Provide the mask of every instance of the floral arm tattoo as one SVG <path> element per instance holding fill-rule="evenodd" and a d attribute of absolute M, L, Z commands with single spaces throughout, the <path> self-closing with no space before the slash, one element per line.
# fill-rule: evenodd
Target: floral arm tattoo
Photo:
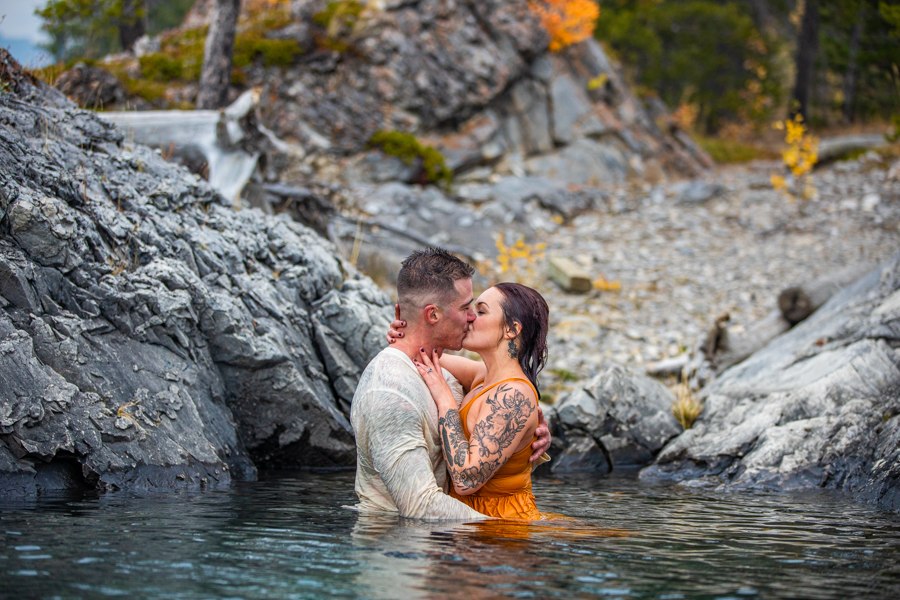
<path fill-rule="evenodd" d="M 476 424 L 469 441 L 465 437 L 459 412 L 453 408 L 438 420 L 444 454 L 456 489 L 463 491 L 478 489 L 494 475 L 505 463 L 511 454 L 509 450 L 535 410 L 533 403 L 519 390 L 509 385 L 501 385 L 485 402 L 490 408 L 490 414 Z"/>

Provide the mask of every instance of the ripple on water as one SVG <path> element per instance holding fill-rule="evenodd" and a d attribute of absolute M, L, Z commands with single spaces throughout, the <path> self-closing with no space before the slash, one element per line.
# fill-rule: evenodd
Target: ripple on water
<path fill-rule="evenodd" d="M 879 598 L 900 596 L 900 518 L 850 501 L 831 493 L 717 493 L 709 490 L 648 486 L 629 476 L 534 481 L 541 509 L 573 516 L 575 521 L 538 523 L 432 524 L 388 518 L 363 518 L 340 506 L 355 503 L 351 473 L 322 474 L 291 472 L 265 475 L 263 480 L 216 491 L 146 495 L 114 494 L 100 497 L 66 498 L 0 507 L 5 592 L 24 597 L 130 595 L 148 598 L 450 598 L 577 598 L 614 597 L 676 599 L 687 598 Z"/>

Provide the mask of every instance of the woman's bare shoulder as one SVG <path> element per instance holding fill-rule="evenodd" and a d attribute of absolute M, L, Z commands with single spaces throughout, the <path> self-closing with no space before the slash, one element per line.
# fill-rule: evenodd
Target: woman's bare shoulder
<path fill-rule="evenodd" d="M 514 412 L 527 418 L 533 414 L 537 407 L 537 397 L 531 385 L 525 381 L 519 380 L 508 380 L 500 383 L 487 391 L 482 397 L 483 401 L 480 413 L 485 414 L 493 414 L 501 412 L 509 416 Z"/>

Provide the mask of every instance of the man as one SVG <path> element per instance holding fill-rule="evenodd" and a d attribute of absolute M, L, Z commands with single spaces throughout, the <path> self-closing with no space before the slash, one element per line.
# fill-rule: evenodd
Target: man
<path fill-rule="evenodd" d="M 360 500 L 359 511 L 365 513 L 397 513 L 404 517 L 427 519 L 482 519 L 486 517 L 446 494 L 448 479 L 438 428 L 438 413 L 429 391 L 413 363 L 421 348 L 430 354 L 432 350 L 460 350 L 469 325 L 476 317 L 471 305 L 474 299 L 471 278 L 475 269 L 440 248 L 411 254 L 403 263 L 398 278 L 399 311 L 407 320 L 404 336 L 376 356 L 362 374 L 351 405 L 351 422 L 356 435 L 357 453 L 356 492 Z M 542 415 L 532 462 L 550 446 L 550 435 Z M 444 374 L 458 403 L 463 402 L 462 386 L 445 369 Z"/>

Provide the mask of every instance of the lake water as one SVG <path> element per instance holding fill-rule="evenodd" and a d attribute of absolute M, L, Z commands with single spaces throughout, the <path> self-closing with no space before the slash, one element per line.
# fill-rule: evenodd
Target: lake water
<path fill-rule="evenodd" d="M 342 507 L 355 501 L 352 472 L 326 474 L 294 471 L 263 474 L 259 482 L 235 484 L 228 489 L 144 495 L 122 493 L 89 497 L 58 497 L 0 504 L 0 596 L 12 598 L 282 598 L 596 598 L 900 598 L 900 516 L 858 504 L 834 493 L 770 494 L 729 493 L 642 484 L 631 473 L 604 478 L 587 475 L 563 480 L 544 478 L 535 480 L 535 492 L 542 510 L 564 513 L 578 520 L 530 525 L 511 523 L 432 525 L 396 519 L 365 519 Z"/>

